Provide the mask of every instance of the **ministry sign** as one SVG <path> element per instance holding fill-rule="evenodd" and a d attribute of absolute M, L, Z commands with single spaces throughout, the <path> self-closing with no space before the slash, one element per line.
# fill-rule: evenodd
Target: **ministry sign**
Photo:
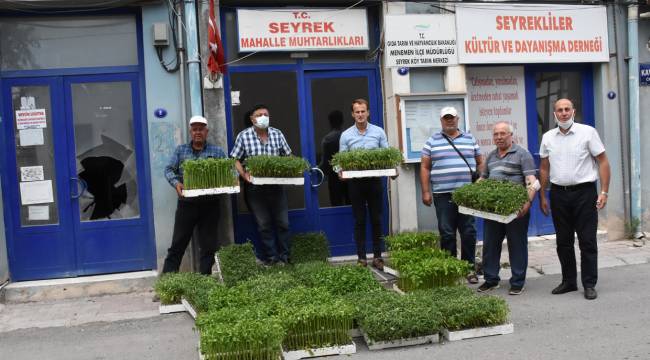
<path fill-rule="evenodd" d="M 424 67 L 457 65 L 458 61 L 456 50 L 456 41 L 454 15 L 448 15 L 431 14 L 427 15 L 385 15 L 385 67 Z"/>
<path fill-rule="evenodd" d="M 456 19 L 458 39 L 458 54 L 460 63 L 553 63 L 576 62 L 608 62 L 609 57 L 606 8 L 602 6 L 580 5 L 547 5 L 534 4 L 528 5 L 504 4 L 464 4 L 456 6 Z"/>
<path fill-rule="evenodd" d="M 365 9 L 237 9 L 238 41 L 239 51 L 245 52 L 260 51 L 297 51 L 320 50 L 367 50 L 369 46 L 367 15 Z"/>

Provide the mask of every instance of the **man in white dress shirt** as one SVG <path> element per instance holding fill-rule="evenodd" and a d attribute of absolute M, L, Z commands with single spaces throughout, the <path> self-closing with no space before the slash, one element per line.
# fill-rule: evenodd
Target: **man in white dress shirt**
<path fill-rule="evenodd" d="M 581 279 L 584 290 L 584 297 L 589 300 L 596 299 L 597 295 L 595 288 L 597 281 L 597 240 L 596 235 L 598 219 L 598 211 L 606 205 L 610 176 L 610 168 L 603 144 L 597 132 L 593 127 L 574 122 L 575 110 L 571 101 L 567 99 L 559 99 L 554 106 L 554 114 L 558 127 L 550 130 L 543 135 L 540 147 L 540 180 L 542 188 L 540 192 L 540 206 L 543 213 L 549 215 L 549 206 L 545 192 L 550 178 L 550 207 L 556 232 L 557 251 L 562 271 L 562 283 L 552 290 L 552 294 L 561 294 L 577 290 L 577 276 L 574 246 L 574 232 L 577 233 L 581 256 Z M 600 177 L 601 192 L 597 192 L 596 180 Z"/>

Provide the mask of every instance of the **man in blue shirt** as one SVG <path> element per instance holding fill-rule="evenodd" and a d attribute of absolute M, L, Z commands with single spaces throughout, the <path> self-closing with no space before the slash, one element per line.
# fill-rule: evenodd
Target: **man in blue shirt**
<path fill-rule="evenodd" d="M 432 135 L 425 144 L 422 150 L 421 160 L 420 181 L 422 190 L 422 202 L 427 206 L 435 205 L 438 227 L 441 238 L 440 244 L 442 249 L 449 251 L 453 256 L 457 256 L 456 232 L 460 232 L 461 240 L 461 258 L 475 265 L 476 231 L 473 217 L 459 213 L 457 205 L 452 202 L 451 194 L 455 189 L 472 182 L 472 173 L 483 167 L 483 162 L 481 152 L 476 140 L 471 134 L 460 131 L 458 127 L 459 116 L 457 110 L 453 107 L 444 107 L 440 112 L 441 131 Z M 468 277 L 468 281 L 474 284 L 479 282 L 475 273 L 471 273 Z"/>
<path fill-rule="evenodd" d="M 216 238 L 219 215 L 218 195 L 189 198 L 184 198 L 182 193 L 183 189 L 183 174 L 182 163 L 186 160 L 191 160 L 205 158 L 225 158 L 226 154 L 220 147 L 207 143 L 208 126 L 207 120 L 201 116 L 194 116 L 189 120 L 191 140 L 189 143 L 180 145 L 176 148 L 175 152 L 165 170 L 164 175 L 171 186 L 175 188 L 179 198 L 175 215 L 175 220 L 172 238 L 172 243 L 164 263 L 163 273 L 178 271 L 185 251 L 196 226 L 198 230 L 198 237 L 200 262 L 199 269 L 201 274 L 210 275 L 214 261 L 214 254 L 218 248 Z"/>
<path fill-rule="evenodd" d="M 381 178 L 375 177 L 368 178 L 357 178 L 348 180 L 349 192 L 355 223 L 354 231 L 359 265 L 367 266 L 366 251 L 365 245 L 366 241 L 366 203 L 370 214 L 373 245 L 373 266 L 383 272 L 384 262 L 381 256 L 382 231 L 381 226 L 383 191 Z M 370 114 L 368 102 L 363 99 L 357 99 L 352 102 L 351 109 L 355 124 L 341 134 L 339 148 L 340 152 L 358 149 L 371 149 L 388 147 L 387 137 L 383 129 L 368 122 Z"/>
<path fill-rule="evenodd" d="M 256 248 L 257 256 L 264 264 L 268 265 L 279 262 L 287 264 L 289 260 L 290 238 L 288 211 L 288 202 L 284 185 L 254 185 L 250 183 L 251 179 L 250 173 L 245 169 L 244 164 L 247 157 L 262 155 L 287 156 L 291 155 L 291 150 L 284 136 L 280 130 L 269 126 L 270 117 L 268 107 L 259 103 L 249 112 L 252 125 L 239 133 L 229 156 L 236 158 L 236 168 L 244 182 L 244 193 L 246 201 L 255 220 L 260 237 L 260 244 Z M 273 233 L 274 226 L 277 232 L 277 240 Z"/>

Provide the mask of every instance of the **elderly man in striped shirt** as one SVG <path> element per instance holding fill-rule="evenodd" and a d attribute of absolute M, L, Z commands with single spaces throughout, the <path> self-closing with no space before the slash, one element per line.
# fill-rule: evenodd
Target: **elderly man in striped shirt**
<path fill-rule="evenodd" d="M 291 150 L 284 136 L 280 130 L 269 126 L 270 117 L 267 106 L 260 104 L 253 107 L 249 116 L 253 126 L 248 127 L 238 134 L 230 156 L 236 159 L 236 168 L 239 174 L 244 181 L 244 190 L 248 205 L 255 219 L 260 237 L 260 245 L 256 250 L 258 258 L 266 265 L 277 263 L 286 264 L 289 260 L 289 236 L 288 202 L 284 185 L 251 185 L 251 174 L 244 168 L 245 159 L 251 156 L 263 155 L 286 156 L 291 155 Z M 273 230 L 274 226 L 277 233 L 277 239 L 274 235 Z"/>
<path fill-rule="evenodd" d="M 481 169 L 483 165 L 483 160 L 481 152 L 476 140 L 470 133 L 465 133 L 458 128 L 459 115 L 455 107 L 444 107 L 440 112 L 441 132 L 433 134 L 426 142 L 422 150 L 420 177 L 422 192 L 422 202 L 427 206 L 435 205 L 439 231 L 441 236 L 441 248 L 449 251 L 453 256 L 457 256 L 456 232 L 460 232 L 461 240 L 461 258 L 475 265 L 476 233 L 473 216 L 459 213 L 457 205 L 452 202 L 451 194 L 455 189 L 472 182 L 473 174 Z M 473 284 L 479 283 L 476 275 L 473 271 L 466 280 Z"/>
<path fill-rule="evenodd" d="M 513 128 L 508 122 L 497 122 L 493 128 L 493 138 L 496 148 L 487 155 L 486 162 L 486 169 L 480 177 L 499 180 L 507 180 L 527 187 L 528 193 L 528 200 L 519 212 L 517 218 L 507 224 L 487 219 L 484 220 L 483 237 L 483 250 L 482 255 L 485 281 L 478 289 L 479 293 L 499 288 L 499 272 L 503 238 L 507 237 L 507 242 L 511 272 L 509 295 L 518 295 L 523 292 L 528 261 L 527 235 L 530 215 L 529 210 L 539 185 L 536 176 L 536 169 L 533 158 L 529 151 L 513 142 Z"/>

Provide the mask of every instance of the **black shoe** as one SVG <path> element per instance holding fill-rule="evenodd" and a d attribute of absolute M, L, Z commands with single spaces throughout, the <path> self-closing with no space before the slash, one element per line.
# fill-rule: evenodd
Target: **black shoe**
<path fill-rule="evenodd" d="M 379 270 L 380 271 L 384 271 L 384 262 L 382 258 L 374 258 L 372 264 L 372 266 Z"/>
<path fill-rule="evenodd" d="M 522 286 L 511 286 L 509 292 L 510 295 L 519 295 L 523 293 L 524 287 Z"/>
<path fill-rule="evenodd" d="M 477 288 L 477 291 L 480 292 L 487 292 L 496 289 L 497 289 L 501 286 L 497 283 L 491 283 L 485 282 Z"/>
<path fill-rule="evenodd" d="M 584 295 L 585 299 L 589 300 L 593 300 L 597 298 L 597 291 L 593 287 L 591 288 L 585 288 L 584 291 Z"/>
<path fill-rule="evenodd" d="M 562 283 L 552 290 L 552 294 L 563 294 L 568 292 L 577 291 L 577 286 L 564 282 L 562 282 Z"/>

